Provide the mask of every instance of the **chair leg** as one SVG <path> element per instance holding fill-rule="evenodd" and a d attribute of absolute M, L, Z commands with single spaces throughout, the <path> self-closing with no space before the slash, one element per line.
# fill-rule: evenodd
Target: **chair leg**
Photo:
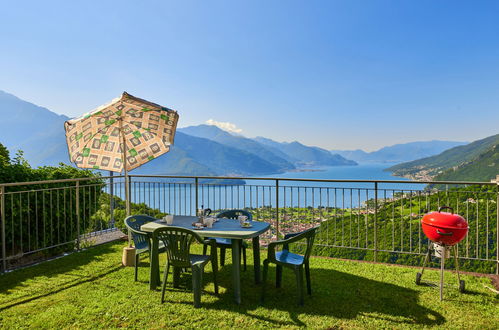
<path fill-rule="evenodd" d="M 309 262 L 306 262 L 305 265 L 305 274 L 307 286 L 307 291 L 308 295 L 311 295 L 312 293 L 311 284 L 310 271 Z"/>
<path fill-rule="evenodd" d="M 282 283 L 282 275 L 283 267 L 279 265 L 277 265 L 276 268 L 276 288 L 280 288 Z"/>
<path fill-rule="evenodd" d="M 298 303 L 299 305 L 303 305 L 303 268 L 304 267 L 300 266 L 294 269 L 296 276 L 297 285 L 298 293 Z"/>
<path fill-rule="evenodd" d="M 213 256 L 211 261 L 212 265 L 213 278 L 214 280 L 215 294 L 218 294 L 219 292 L 218 284 L 217 280 L 218 266 L 217 256 L 216 251 L 211 255 Z"/>
<path fill-rule="evenodd" d="M 165 268 L 163 281 L 162 286 L 161 303 L 164 303 L 164 298 L 166 287 L 167 280 L 170 267 L 169 263 L 167 261 Z"/>
<path fill-rule="evenodd" d="M 137 253 L 135 256 L 134 276 L 134 280 L 137 281 L 138 279 L 138 270 L 139 256 Z"/>
<path fill-rule="evenodd" d="M 243 261 L 243 269 L 245 272 L 247 268 L 246 253 L 246 249 L 243 245 L 242 247 L 241 251 L 242 249 Z"/>
<path fill-rule="evenodd" d="M 220 247 L 220 266 L 223 267 L 225 263 L 225 258 L 226 248 L 222 247 L 221 249 Z"/>
<path fill-rule="evenodd" d="M 203 267 L 201 266 L 194 266 L 192 269 L 192 282 L 194 301 L 194 307 L 198 309 L 201 305 L 201 295 L 202 281 Z"/>
<path fill-rule="evenodd" d="M 205 245 L 207 244 L 203 245 L 203 255 L 206 255 L 207 249 L 207 245 Z"/>
<path fill-rule="evenodd" d="M 265 294 L 266 286 L 268 272 L 269 262 L 266 258 L 263 263 L 263 273 L 262 284 L 261 299 L 261 303 L 262 301 L 263 303 Z"/>
<path fill-rule="evenodd" d="M 173 266 L 173 284 L 174 288 L 178 288 L 180 284 L 180 280 L 181 272 L 182 268 Z"/>

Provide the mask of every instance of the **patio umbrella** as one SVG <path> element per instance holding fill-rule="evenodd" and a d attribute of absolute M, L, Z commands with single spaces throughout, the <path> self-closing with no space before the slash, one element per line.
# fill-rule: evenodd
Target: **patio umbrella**
<path fill-rule="evenodd" d="M 130 216 L 129 185 L 128 172 L 169 151 L 174 139 L 178 118 L 177 112 L 159 105 L 133 96 L 124 92 L 122 96 L 78 118 L 65 121 L 66 138 L 71 162 L 75 163 L 77 167 L 120 172 L 124 171 L 125 177 L 126 214 Z"/>

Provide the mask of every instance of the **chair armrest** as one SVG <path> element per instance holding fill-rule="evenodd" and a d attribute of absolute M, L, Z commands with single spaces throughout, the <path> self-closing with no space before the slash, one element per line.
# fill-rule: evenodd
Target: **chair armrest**
<path fill-rule="evenodd" d="M 301 239 L 300 233 L 296 233 L 293 237 L 287 239 L 275 241 L 268 244 L 267 248 L 268 250 L 268 259 L 272 260 L 273 262 L 275 259 L 275 250 L 276 246 L 278 246 L 282 245 L 284 249 L 288 249 L 288 244 L 292 243 Z"/>
<path fill-rule="evenodd" d="M 141 235 L 146 235 L 146 237 L 149 233 L 147 232 L 134 229 L 128 226 L 125 226 L 128 228 L 126 229 L 136 234 Z"/>
<path fill-rule="evenodd" d="M 210 238 L 208 239 L 204 239 L 202 243 L 202 244 L 214 246 L 216 247 L 216 240 L 214 238 Z"/>
<path fill-rule="evenodd" d="M 285 240 L 296 236 L 302 233 L 303 232 L 300 232 L 296 233 L 291 233 L 285 234 L 284 238 Z"/>
<path fill-rule="evenodd" d="M 207 238 L 209 239 L 204 239 L 203 244 L 205 245 L 209 245 L 210 247 L 210 253 L 212 260 L 211 262 L 214 264 L 214 267 L 217 267 L 218 262 L 217 255 L 217 251 L 216 242 L 215 238 Z"/>
<path fill-rule="evenodd" d="M 287 234 L 285 235 L 285 239 L 272 242 L 268 245 L 268 255 L 271 260 L 275 260 L 275 247 L 279 245 L 283 245 L 283 250 L 288 250 L 289 248 L 289 244 L 299 241 L 303 239 L 307 239 L 307 241 L 310 237 L 315 235 L 315 231 L 317 230 L 317 226 L 309 229 L 302 232 L 296 233 Z"/>

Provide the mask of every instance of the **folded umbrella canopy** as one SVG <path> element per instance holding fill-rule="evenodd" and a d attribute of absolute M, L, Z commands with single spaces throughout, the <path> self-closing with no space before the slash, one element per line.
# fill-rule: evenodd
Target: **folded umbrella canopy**
<path fill-rule="evenodd" d="M 66 138 L 71 162 L 75 163 L 77 167 L 112 171 L 117 172 L 125 171 L 125 189 L 128 215 L 130 213 L 128 183 L 128 172 L 169 151 L 174 141 L 175 132 L 179 116 L 177 112 L 159 105 L 133 96 L 125 92 L 122 96 L 78 118 L 65 121 Z"/>

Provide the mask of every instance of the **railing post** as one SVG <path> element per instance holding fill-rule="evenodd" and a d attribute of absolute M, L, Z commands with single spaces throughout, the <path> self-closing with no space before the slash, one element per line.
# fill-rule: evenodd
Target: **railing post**
<path fill-rule="evenodd" d="M 197 177 L 195 177 L 195 206 L 194 215 L 197 216 L 197 211 L 199 207 L 198 202 L 199 204 L 199 193 L 198 195 L 199 178 Z"/>
<path fill-rule="evenodd" d="M 374 194 L 375 192 L 374 201 L 374 260 L 376 263 L 377 259 L 377 252 L 378 248 L 377 239 L 377 225 L 378 205 L 378 182 L 374 182 Z"/>
<path fill-rule="evenodd" d="M 275 195 L 276 200 L 275 204 L 276 214 L 275 213 L 276 219 L 276 240 L 279 240 L 279 180 L 277 179 L 275 180 L 276 192 L 276 197 Z"/>
<path fill-rule="evenodd" d="M 1 234 L 2 256 L 2 273 L 6 271 L 6 248 L 5 227 L 5 218 L 6 220 L 5 213 L 5 186 L 1 186 L 0 189 L 0 202 L 1 224 Z"/>
<path fill-rule="evenodd" d="M 496 195 L 497 193 L 496 200 L 496 263 L 496 275 L 499 275 L 499 176 L 498 174 L 496 181 Z"/>
<path fill-rule="evenodd" d="M 75 211 L 76 209 L 77 228 L 77 233 L 76 246 L 77 250 L 80 250 L 80 200 L 79 202 L 80 197 L 79 184 L 80 186 L 79 181 L 76 181 L 76 204 Z"/>

